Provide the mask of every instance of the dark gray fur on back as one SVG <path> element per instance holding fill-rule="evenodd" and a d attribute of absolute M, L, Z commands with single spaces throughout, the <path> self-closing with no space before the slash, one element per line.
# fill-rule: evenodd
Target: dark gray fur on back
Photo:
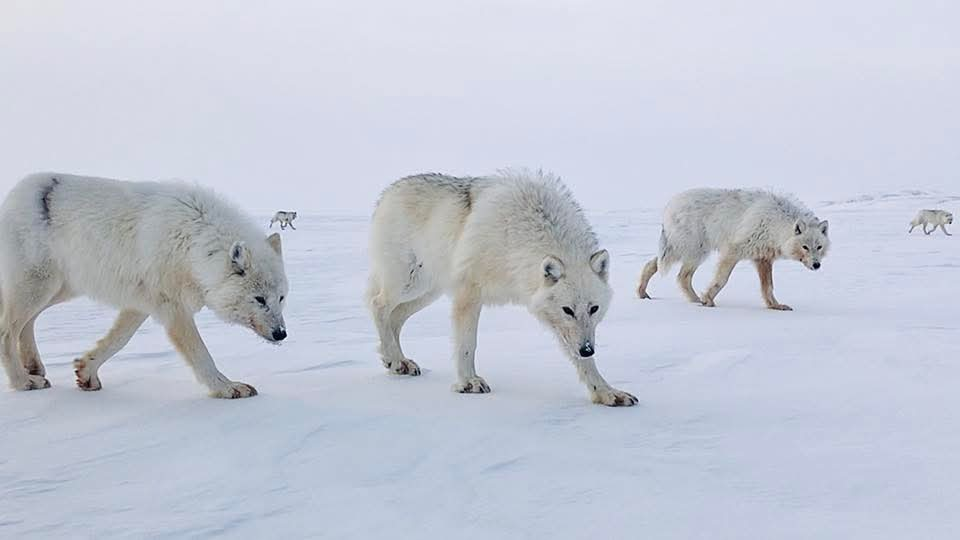
<path fill-rule="evenodd" d="M 40 197 L 42 219 L 46 222 L 50 222 L 50 199 L 55 187 L 59 184 L 59 180 L 55 177 L 51 179 L 50 184 L 46 186 L 41 190 Z"/>

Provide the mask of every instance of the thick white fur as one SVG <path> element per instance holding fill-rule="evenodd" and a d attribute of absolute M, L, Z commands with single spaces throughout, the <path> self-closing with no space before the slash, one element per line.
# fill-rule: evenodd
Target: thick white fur
<path fill-rule="evenodd" d="M 817 270 L 829 248 L 828 223 L 818 219 L 804 206 L 791 198 L 759 190 L 693 189 L 676 195 L 665 208 L 658 257 L 647 263 L 640 278 L 637 294 L 642 298 L 650 298 L 646 290 L 649 280 L 658 270 L 667 271 L 676 261 L 682 264 L 678 279 L 681 289 L 691 301 L 714 307 L 714 298 L 724 286 L 738 261 L 749 259 L 755 262 L 761 282 L 761 291 L 766 304 L 770 309 L 787 310 L 792 308 L 778 302 L 773 295 L 772 262 L 783 258 L 800 261 L 809 269 Z M 701 299 L 692 288 L 692 275 L 712 251 L 718 251 L 720 256 L 715 278 Z"/>
<path fill-rule="evenodd" d="M 297 217 L 297 212 L 285 211 L 277 211 L 270 221 L 269 227 L 272 228 L 272 224 L 279 222 L 283 231 L 288 225 L 291 229 L 296 230 L 292 223 Z"/>
<path fill-rule="evenodd" d="M 453 390 L 463 393 L 487 393 L 491 387 L 474 371 L 478 319 L 483 305 L 520 304 L 554 331 L 588 388 L 593 401 L 607 405 L 635 405 L 636 398 L 609 385 L 599 373 L 592 357 L 595 346 L 595 326 L 601 321 L 612 297 L 608 284 L 609 254 L 599 248 L 597 239 L 568 189 L 556 178 L 538 173 L 507 172 L 487 178 L 459 178 L 435 174 L 412 176 L 397 181 L 385 191 L 374 213 L 370 243 L 371 271 L 367 300 L 380 335 L 382 362 L 396 374 L 420 375 L 418 364 L 404 356 L 398 339 L 406 319 L 446 292 L 452 297 L 457 379 Z"/>
<path fill-rule="evenodd" d="M 946 230 L 945 225 L 953 224 L 953 217 L 952 213 L 942 210 L 935 210 L 925 209 L 920 211 L 910 224 L 910 228 L 908 232 L 911 234 L 915 227 L 921 226 L 924 233 L 928 235 L 940 227 L 944 234 L 951 236 L 953 235 Z M 933 225 L 928 232 L 927 225 Z"/>
<path fill-rule="evenodd" d="M 206 305 L 225 321 L 249 327 L 270 342 L 284 338 L 283 299 L 287 292 L 279 234 L 265 237 L 254 222 L 207 190 L 181 183 L 129 182 L 61 174 L 42 173 L 29 176 L 13 187 L 0 208 L 0 290 L 2 294 L 2 316 L 0 320 L 0 353 L 12 388 L 23 390 L 49 387 L 34 341 L 33 321 L 45 308 L 83 295 L 121 310 L 112 330 L 91 350 L 75 361 L 78 387 L 87 390 L 100 390 L 99 367 L 126 344 L 146 317 L 152 316 L 164 325 L 173 343 L 214 397 L 235 398 L 256 395 L 254 387 L 227 379 L 216 367 L 194 324 L 193 315 Z"/>

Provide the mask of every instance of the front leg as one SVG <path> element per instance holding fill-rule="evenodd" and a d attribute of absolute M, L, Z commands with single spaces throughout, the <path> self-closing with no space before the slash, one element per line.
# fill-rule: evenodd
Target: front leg
<path fill-rule="evenodd" d="M 709 307 L 715 307 L 714 299 L 726 284 L 734 268 L 738 262 L 737 258 L 731 254 L 722 255 L 717 267 L 715 277 L 712 283 L 706 292 L 702 296 L 702 304 Z"/>
<path fill-rule="evenodd" d="M 293 230 L 297 230 L 296 229 L 293 224 L 294 223 L 290 222 L 288 223 L 289 227 Z"/>
<path fill-rule="evenodd" d="M 482 304 L 476 291 L 472 289 L 467 291 L 461 291 L 455 296 L 453 304 L 453 321 L 455 337 L 454 360 L 457 372 L 457 380 L 451 388 L 455 391 L 461 393 L 489 393 L 491 389 L 484 379 L 477 375 L 475 368 L 475 356 L 477 341 L 477 331 Z"/>
<path fill-rule="evenodd" d="M 952 234 L 947 231 L 945 227 L 945 224 L 941 224 L 940 227 L 944 234 L 948 236 L 952 236 Z"/>
<path fill-rule="evenodd" d="M 592 402 L 608 406 L 633 406 L 638 403 L 638 399 L 630 393 L 618 390 L 609 385 L 599 372 L 593 358 L 580 358 L 570 357 L 578 372 L 579 379 L 587 386 Z"/>
<path fill-rule="evenodd" d="M 768 259 L 760 259 L 755 261 L 761 285 L 762 296 L 768 308 L 783 311 L 792 311 L 791 307 L 787 305 L 779 303 L 773 294 L 772 261 Z"/>
<path fill-rule="evenodd" d="M 230 399 L 251 397 L 257 395 L 256 389 L 247 384 L 230 380 L 218 370 L 198 331 L 192 316 L 185 313 L 180 313 L 171 317 L 165 326 L 168 336 L 176 348 L 187 361 L 199 382 L 209 388 L 211 397 Z"/>
<path fill-rule="evenodd" d="M 925 222 L 922 226 L 922 229 L 925 235 L 928 235 L 935 230 L 936 227 L 934 227 L 934 229 L 929 231 L 927 229 L 927 225 Z"/>

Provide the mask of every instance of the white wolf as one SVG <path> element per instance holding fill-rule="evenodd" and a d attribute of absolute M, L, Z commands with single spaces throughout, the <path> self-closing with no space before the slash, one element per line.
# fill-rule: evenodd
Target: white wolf
<path fill-rule="evenodd" d="M 398 339 L 405 320 L 446 292 L 452 297 L 457 380 L 452 389 L 462 393 L 487 393 L 491 388 L 474 370 L 479 316 L 483 305 L 514 303 L 524 305 L 556 334 L 596 403 L 614 406 L 636 405 L 636 397 L 611 387 L 598 372 L 594 361 L 596 325 L 602 320 L 611 300 L 608 252 L 599 248 L 598 241 L 572 195 L 558 179 L 541 173 L 505 172 L 492 177 L 459 178 L 431 173 L 400 179 L 384 191 L 373 216 L 370 244 L 371 270 L 367 300 L 379 333 L 382 363 L 395 374 L 420 375 L 418 364 L 404 356 Z"/>
<path fill-rule="evenodd" d="M 277 211 L 271 219 L 269 227 L 272 228 L 272 224 L 279 222 L 281 229 L 284 230 L 288 225 L 291 229 L 296 230 L 292 223 L 297 216 L 297 212 L 283 211 Z"/>
<path fill-rule="evenodd" d="M 946 230 L 945 225 L 954 223 L 952 213 L 942 210 L 935 210 L 925 209 L 920 211 L 914 219 L 910 223 L 910 228 L 909 233 L 912 233 L 915 227 L 921 226 L 924 233 L 928 235 L 940 227 L 944 234 L 951 236 L 953 235 Z M 932 225 L 932 227 L 928 232 L 927 225 Z"/>
<path fill-rule="evenodd" d="M 689 300 L 713 307 L 716 296 L 725 285 L 735 265 L 741 260 L 754 260 L 759 275 L 762 295 L 767 307 L 778 310 L 791 310 L 788 306 L 777 301 L 773 293 L 772 265 L 775 260 L 785 258 L 802 262 L 808 269 L 817 270 L 829 248 L 828 222 L 817 219 L 812 212 L 793 199 L 763 191 L 715 189 L 694 189 L 676 195 L 665 208 L 660 239 L 659 255 L 644 266 L 637 292 L 641 298 L 650 298 L 646 291 L 649 280 L 658 270 L 666 272 L 673 263 L 680 262 L 682 266 L 677 278 L 679 285 Z M 714 249 L 721 255 L 714 280 L 702 297 L 698 296 L 691 285 L 694 272 Z"/>
<path fill-rule="evenodd" d="M 287 337 L 282 313 L 287 289 L 279 233 L 265 238 L 254 222 L 207 190 L 181 183 L 133 182 L 48 173 L 28 176 L 11 190 L 0 208 L 0 288 L 2 303 L 0 322 L 0 354 L 12 388 L 22 391 L 49 387 L 34 337 L 34 320 L 45 308 L 83 295 L 121 310 L 110 332 L 74 363 L 78 387 L 85 390 L 100 390 L 99 367 L 125 345 L 149 315 L 164 324 L 170 339 L 214 398 L 241 398 L 257 394 L 252 386 L 230 380 L 217 369 L 195 325 L 193 315 L 206 305 L 225 321 L 248 327 L 267 340 L 275 343 Z"/>

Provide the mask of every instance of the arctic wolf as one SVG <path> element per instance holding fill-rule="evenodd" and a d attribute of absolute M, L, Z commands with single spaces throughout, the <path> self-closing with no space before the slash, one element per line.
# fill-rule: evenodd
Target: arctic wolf
<path fill-rule="evenodd" d="M 953 235 L 946 230 L 945 225 L 953 223 L 953 217 L 951 213 L 943 210 L 936 210 L 924 209 L 919 212 L 915 218 L 911 221 L 909 233 L 912 233 L 915 227 L 921 226 L 924 233 L 928 235 L 940 227 L 944 234 L 951 236 Z M 932 225 L 932 227 L 928 232 L 927 225 Z"/>
<path fill-rule="evenodd" d="M 292 223 L 297 216 L 297 212 L 279 211 L 274 214 L 275 215 L 271 218 L 269 227 L 272 228 L 272 224 L 279 222 L 281 229 L 284 230 L 288 225 L 291 229 L 296 230 Z"/>
<path fill-rule="evenodd" d="M 407 319 L 446 292 L 452 297 L 457 381 L 452 388 L 459 393 L 487 393 L 491 387 L 474 371 L 478 321 L 483 304 L 524 304 L 535 317 L 552 329 L 579 373 L 594 402 L 612 406 L 630 406 L 637 403 L 636 397 L 611 387 L 598 372 L 593 356 L 596 348 L 595 327 L 602 320 L 612 298 L 608 280 L 610 262 L 570 192 L 557 178 L 541 174 L 505 172 L 492 177 L 460 178 L 436 174 L 417 175 L 401 179 L 385 190 L 373 215 L 370 243 L 371 269 L 367 301 L 379 333 L 382 363 L 395 374 L 420 375 L 418 364 L 404 356 L 398 337 Z"/>
<path fill-rule="evenodd" d="M 28 176 L 11 190 L 0 208 L 0 353 L 11 387 L 22 391 L 49 387 L 34 337 L 34 321 L 45 308 L 83 295 L 121 310 L 111 330 L 94 347 L 74 362 L 77 386 L 85 390 L 100 390 L 99 367 L 127 343 L 148 315 L 163 324 L 171 341 L 191 366 L 199 382 L 207 386 L 215 398 L 239 398 L 257 395 L 253 386 L 229 380 L 216 367 L 194 323 L 193 315 L 206 305 L 223 320 L 250 328 L 269 342 L 278 342 L 287 337 L 282 313 L 287 289 L 279 233 L 265 238 L 255 223 L 207 190 L 181 183 L 133 182 L 47 173 Z"/>
<path fill-rule="evenodd" d="M 673 263 L 680 262 L 681 268 L 677 278 L 680 287 L 689 300 L 713 307 L 717 295 L 727 282 L 734 267 L 739 261 L 747 259 L 754 261 L 759 275 L 762 295 L 767 307 L 777 310 L 791 310 L 788 306 L 777 301 L 773 293 L 772 265 L 775 260 L 784 258 L 802 262 L 808 269 L 817 270 L 829 248 L 828 222 L 819 220 L 807 209 L 793 199 L 762 191 L 715 189 L 695 189 L 678 194 L 665 207 L 658 257 L 651 260 L 644 267 L 636 293 L 642 298 L 650 298 L 646 290 L 650 278 L 659 270 L 666 272 Z M 720 258 L 713 282 L 700 298 L 691 286 L 694 272 L 714 249 L 719 252 Z"/>

